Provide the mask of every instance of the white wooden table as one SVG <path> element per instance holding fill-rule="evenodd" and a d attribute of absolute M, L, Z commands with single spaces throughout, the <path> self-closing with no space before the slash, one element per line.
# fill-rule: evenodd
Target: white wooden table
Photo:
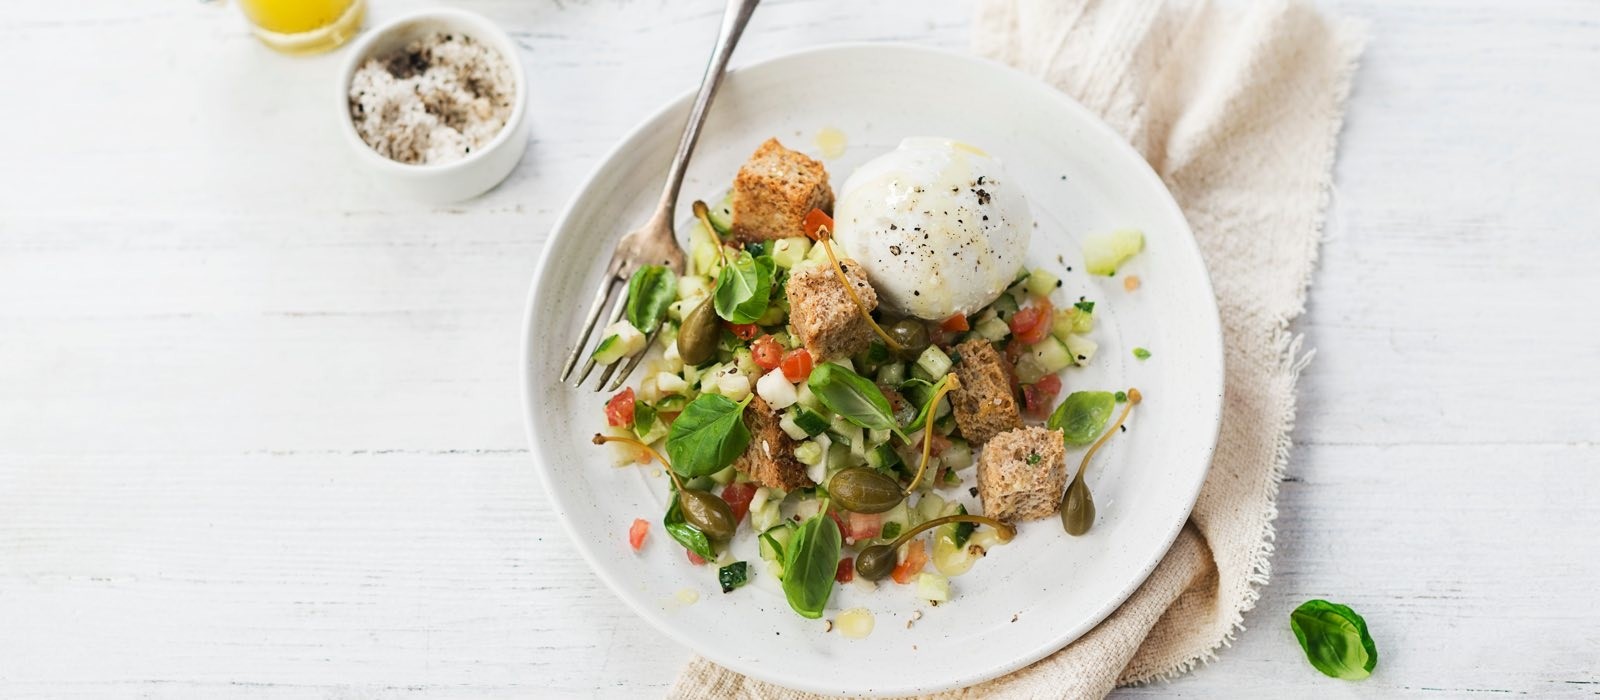
<path fill-rule="evenodd" d="M 469 4 L 514 31 L 531 74 L 534 142 L 512 179 L 482 199 L 436 210 L 399 202 L 354 169 L 333 125 L 335 55 L 300 60 L 273 55 L 250 39 L 233 7 L 166 0 L 97 0 L 72 3 L 10 2 L 0 8 L 0 449 L 0 696 L 130 697 L 657 696 L 689 654 L 634 617 L 589 571 L 549 513 L 523 443 L 515 351 L 524 293 L 548 227 L 581 178 L 626 128 L 698 79 L 719 10 L 717 0 L 486 0 Z M 1337 195 L 1309 310 L 1300 324 L 1319 353 L 1304 378 L 1292 473 L 1282 492 L 1273 580 L 1233 648 L 1182 680 L 1118 695 L 1287 697 L 1600 693 L 1600 411 L 1600 338 L 1594 317 L 1600 235 L 1600 5 L 1590 2 L 1358 1 L 1328 4 L 1373 20 L 1375 38 L 1357 81 L 1337 171 Z M 735 64 L 836 40 L 883 40 L 965 47 L 972 8 L 966 3 L 767 0 L 748 32 Z M 1288 611 L 1310 596 L 1346 601 L 1367 616 L 1382 654 L 1376 676 L 1358 685 L 1325 679 L 1308 667 L 1285 624 Z M 374 0 L 380 18 L 412 5 Z"/>

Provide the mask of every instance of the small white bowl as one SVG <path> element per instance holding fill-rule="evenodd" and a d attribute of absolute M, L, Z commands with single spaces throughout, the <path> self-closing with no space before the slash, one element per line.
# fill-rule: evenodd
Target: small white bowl
<path fill-rule="evenodd" d="M 527 82 L 516 46 L 504 31 L 481 15 L 454 9 L 436 9 L 410 13 L 383 23 L 364 34 L 350 49 L 340 73 L 338 101 L 341 129 L 362 165 L 409 199 L 436 204 L 457 202 L 474 197 L 494 187 L 512 171 L 524 152 L 528 141 L 529 122 L 526 116 Z M 510 67 L 516 92 L 512 112 L 505 126 L 487 145 L 462 159 L 440 164 L 408 164 L 389 159 L 373 149 L 358 134 L 350 115 L 349 92 L 356 71 L 370 58 L 401 49 L 410 42 L 436 32 L 463 34 L 501 53 Z"/>

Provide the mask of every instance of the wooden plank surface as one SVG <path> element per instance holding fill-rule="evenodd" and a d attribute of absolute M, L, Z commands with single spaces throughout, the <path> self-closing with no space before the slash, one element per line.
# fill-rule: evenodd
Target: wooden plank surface
<path fill-rule="evenodd" d="M 636 618 L 591 575 L 548 512 L 523 441 L 515 370 L 522 300 L 546 231 L 580 179 L 626 129 L 696 81 L 719 11 L 716 1 L 464 2 L 513 30 L 532 78 L 533 144 L 510 181 L 480 200 L 434 210 L 397 201 L 355 169 L 332 123 L 338 55 L 288 60 L 258 47 L 231 6 L 146 0 L 97 0 L 0 6 L 0 154 L 0 630 L 0 695 L 74 697 L 654 697 L 665 689 L 688 654 Z M 1217 661 L 1173 683 L 1120 691 L 1121 696 L 1241 697 L 1513 694 L 1600 695 L 1600 612 L 1589 601 L 1600 581 L 1600 335 L 1586 313 L 1599 298 L 1591 269 L 1600 258 L 1600 4 L 1360 0 L 1325 4 L 1372 21 L 1374 35 L 1352 99 L 1322 262 L 1301 328 L 1318 354 L 1304 376 L 1292 474 L 1282 493 L 1273 580 L 1240 637 Z M 962 2 L 767 0 L 750 28 L 735 65 L 826 42 L 865 39 L 965 48 L 973 7 Z M 1376 676 L 1360 685 L 1330 681 L 1309 669 L 1286 626 L 1287 611 L 1311 596 L 1346 601 L 1368 617 L 1383 656 Z M 417 5 L 374 0 L 379 18 Z"/>

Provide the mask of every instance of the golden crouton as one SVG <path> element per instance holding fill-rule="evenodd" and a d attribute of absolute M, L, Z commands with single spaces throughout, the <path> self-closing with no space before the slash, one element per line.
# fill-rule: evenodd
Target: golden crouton
<path fill-rule="evenodd" d="M 1001 432 L 1022 427 L 1021 415 L 1010 387 L 1009 374 L 1004 360 L 988 341 L 979 338 L 966 341 L 956 346 L 953 354 L 958 358 L 953 367 L 962 385 L 951 393 L 951 401 L 957 425 L 963 437 L 975 444 L 985 442 Z"/>
<path fill-rule="evenodd" d="M 790 306 L 790 322 L 804 346 L 816 362 L 854 355 L 866 349 L 874 336 L 874 332 L 851 298 L 831 265 L 822 265 L 793 272 L 787 282 L 786 293 Z M 868 282 L 864 270 L 852 260 L 841 260 L 840 265 L 854 285 L 856 293 L 869 311 L 878 307 L 877 294 Z"/>
<path fill-rule="evenodd" d="M 823 163 L 783 147 L 776 139 L 768 138 L 738 171 L 732 190 L 731 234 L 743 240 L 766 240 L 804 235 L 803 221 L 811 209 L 820 209 L 831 214 L 834 198 Z"/>
<path fill-rule="evenodd" d="M 1001 433 L 985 443 L 980 457 L 977 474 L 978 488 L 985 515 L 1004 521 L 1033 520 L 1046 517 L 1057 511 L 1066 485 L 1063 436 L 1060 431 L 1039 427 L 1026 427 Z"/>
<path fill-rule="evenodd" d="M 743 419 L 751 434 L 751 441 L 743 454 L 734 461 L 735 468 L 759 484 L 788 491 L 815 485 L 806 472 L 806 466 L 794 456 L 795 441 L 780 428 L 778 416 L 769 405 L 757 395 L 743 413 Z"/>

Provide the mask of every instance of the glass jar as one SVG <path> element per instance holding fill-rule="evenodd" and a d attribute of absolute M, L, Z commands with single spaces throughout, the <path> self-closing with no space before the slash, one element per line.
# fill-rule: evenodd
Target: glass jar
<path fill-rule="evenodd" d="M 257 37 L 271 48 L 287 54 L 310 54 L 323 52 L 338 47 L 357 33 L 365 16 L 366 0 L 238 0 Z"/>

